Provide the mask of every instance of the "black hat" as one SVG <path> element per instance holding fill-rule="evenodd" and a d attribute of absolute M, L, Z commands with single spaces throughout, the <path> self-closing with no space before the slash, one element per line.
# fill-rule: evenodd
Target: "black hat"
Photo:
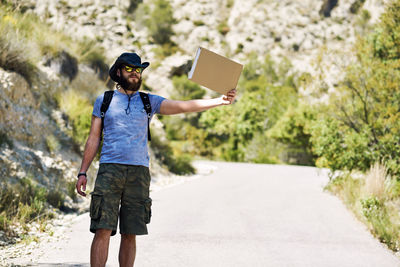
<path fill-rule="evenodd" d="M 119 77 L 117 75 L 117 69 L 123 64 L 125 64 L 133 66 L 140 67 L 144 69 L 150 65 L 150 63 L 149 62 L 145 62 L 141 63 L 141 58 L 135 53 L 124 53 L 120 55 L 112 66 L 109 71 L 110 76 L 113 81 L 117 82 L 119 81 Z"/>

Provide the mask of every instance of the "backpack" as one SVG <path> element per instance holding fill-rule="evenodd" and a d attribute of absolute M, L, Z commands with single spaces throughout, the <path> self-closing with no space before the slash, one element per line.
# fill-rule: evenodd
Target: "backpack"
<path fill-rule="evenodd" d="M 102 133 L 104 126 L 104 120 L 105 114 L 108 109 L 113 97 L 114 92 L 113 90 L 109 90 L 104 93 L 104 96 L 102 104 L 100 109 L 100 113 L 102 122 L 101 127 L 101 133 Z M 151 110 L 151 105 L 149 99 L 148 94 L 147 94 L 143 92 L 139 92 L 142 101 L 144 106 L 144 108 L 147 114 L 148 122 L 148 141 L 151 141 L 150 126 L 149 128 L 151 114 L 152 108 Z M 102 140 L 102 136 L 101 134 L 101 138 Z"/>

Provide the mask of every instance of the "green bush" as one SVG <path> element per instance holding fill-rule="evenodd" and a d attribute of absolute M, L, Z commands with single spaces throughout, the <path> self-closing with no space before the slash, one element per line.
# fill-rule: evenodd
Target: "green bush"
<path fill-rule="evenodd" d="M 155 155 L 155 157 L 173 173 L 180 175 L 193 174 L 195 171 L 194 167 L 191 164 L 191 160 L 188 155 L 182 156 L 177 156 L 173 154 L 173 150 L 167 142 L 168 141 L 163 141 L 160 137 L 153 132 L 152 137 L 152 141 L 151 139 L 150 145 Z"/>
<path fill-rule="evenodd" d="M 311 123 L 315 122 L 317 117 L 316 112 L 307 105 L 301 103 L 297 108 L 289 107 L 285 114 L 279 118 L 278 122 L 267 132 L 267 136 L 276 140 L 281 143 L 289 145 L 286 150 L 289 154 L 287 155 L 288 159 L 284 160 L 287 162 L 291 161 L 296 164 L 307 165 L 315 165 L 316 156 L 313 151 L 310 139 L 311 137 Z"/>
<path fill-rule="evenodd" d="M 400 144 L 398 140 L 398 134 L 400 130 L 400 115 L 398 111 L 400 95 L 400 48 L 393 43 L 400 41 L 400 16 L 398 11 L 400 7 L 400 1 L 394 1 L 387 9 L 372 36 L 359 40 L 355 47 L 357 60 L 346 69 L 345 78 L 338 86 L 335 93 L 330 96 L 328 105 L 323 108 L 312 127 L 312 141 L 315 153 L 320 157 L 317 161 L 320 166 L 328 167 L 334 170 L 367 170 L 375 162 L 384 162 L 390 175 L 400 176 L 400 160 L 398 156 L 400 152 Z"/>
<path fill-rule="evenodd" d="M 398 45 L 400 42 L 400 1 L 395 0 L 390 2 L 381 18 L 381 20 L 375 30 L 375 34 L 373 34 L 372 38 L 373 52 L 374 56 L 384 61 L 389 60 L 400 60 L 400 46 Z"/>
<path fill-rule="evenodd" d="M 203 98 L 206 92 L 205 89 L 202 88 L 197 84 L 189 80 L 188 79 L 186 75 L 181 75 L 183 76 L 173 76 L 172 81 L 174 88 L 171 94 L 171 99 L 184 100 L 199 99 Z"/>
<path fill-rule="evenodd" d="M 400 233 L 400 227 L 392 223 L 389 215 L 385 206 L 383 202 L 378 199 L 374 197 L 363 199 L 360 200 L 363 214 L 367 220 L 372 225 L 374 233 L 380 240 L 381 242 L 385 243 L 388 247 L 394 251 L 398 251 L 400 248 L 400 241 L 398 237 Z"/>
<path fill-rule="evenodd" d="M 255 158 L 246 156 L 247 152 L 246 147 L 251 143 L 253 147 L 259 146 L 263 147 L 265 143 L 262 138 L 252 139 L 256 136 L 261 136 L 266 131 L 272 127 L 285 112 L 289 106 L 293 106 L 297 105 L 297 89 L 295 82 L 294 74 L 290 73 L 291 65 L 288 60 L 284 60 L 277 65 L 269 56 L 265 57 L 264 61 L 261 61 L 253 54 L 244 69 L 238 88 L 238 101 L 233 105 L 214 109 L 203 112 L 200 118 L 200 126 L 202 130 L 207 131 L 212 141 L 210 143 L 213 149 L 222 154 L 223 159 L 234 161 L 242 161 L 250 158 L 255 162 L 276 162 L 279 157 L 278 155 L 269 155 L 270 159 L 266 158 L 267 153 L 258 152 L 262 160 Z"/>
<path fill-rule="evenodd" d="M 47 193 L 45 188 L 35 184 L 31 178 L 25 178 L 18 180 L 17 184 L 12 184 L 0 183 L 0 215 L 2 223 L 0 223 L 0 230 L 6 231 L 10 230 L 10 225 L 15 221 L 25 224 L 47 214 L 45 207 Z"/>
<path fill-rule="evenodd" d="M 47 148 L 49 152 L 53 153 L 57 152 L 60 148 L 61 146 L 57 138 L 53 135 L 50 135 L 46 137 L 46 142 Z"/>
<path fill-rule="evenodd" d="M 90 131 L 92 113 L 93 107 L 88 100 L 74 90 L 70 89 L 61 94 L 59 98 L 59 105 L 61 109 L 67 114 L 69 118 L 73 123 L 73 131 L 71 134 L 74 141 L 83 146 L 86 141 Z"/>
<path fill-rule="evenodd" d="M 225 20 L 221 22 L 220 22 L 217 27 L 218 30 L 220 34 L 225 35 L 230 31 L 230 29 L 228 25 L 226 20 Z"/>

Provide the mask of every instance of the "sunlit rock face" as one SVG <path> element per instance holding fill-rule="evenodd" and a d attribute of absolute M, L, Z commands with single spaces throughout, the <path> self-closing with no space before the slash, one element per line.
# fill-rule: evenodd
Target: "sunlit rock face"
<path fill-rule="evenodd" d="M 167 94 L 173 88 L 168 74 L 175 68 L 194 57 L 197 47 L 202 46 L 227 56 L 245 64 L 250 53 L 255 53 L 261 58 L 268 54 L 278 60 L 284 57 L 290 58 L 295 71 L 306 72 L 317 76 L 315 64 L 316 58 L 323 54 L 322 62 L 327 66 L 325 75 L 328 79 L 338 72 L 336 65 L 348 64 L 352 59 L 348 56 L 343 56 L 344 52 L 349 50 L 356 39 L 356 33 L 363 34 L 362 29 L 365 25 L 376 22 L 383 10 L 385 1 L 371 0 L 362 1 L 358 0 L 310 0 L 300 1 L 290 0 L 274 1 L 270 0 L 260 1 L 256 0 L 240 1 L 236 0 L 214 1 L 176 0 L 170 1 L 176 23 L 172 26 L 174 33 L 171 39 L 179 48 L 173 55 L 160 56 L 160 48 L 153 42 L 143 21 L 144 14 L 141 6 L 146 5 L 151 8 L 154 1 L 146 0 L 137 6 L 140 1 L 103 0 L 65 1 L 39 0 L 41 1 L 23 0 L 28 10 L 37 14 L 55 28 L 79 39 L 86 37 L 97 40 L 106 50 L 110 65 L 120 53 L 127 51 L 136 51 L 152 63 L 144 76 L 149 86 L 157 92 Z M 369 11 L 370 21 L 360 21 L 360 15 L 354 12 L 354 6 L 358 6 L 357 13 Z M 327 80 L 328 87 L 332 87 L 335 82 Z M 129 3 L 135 1 L 135 6 Z"/>

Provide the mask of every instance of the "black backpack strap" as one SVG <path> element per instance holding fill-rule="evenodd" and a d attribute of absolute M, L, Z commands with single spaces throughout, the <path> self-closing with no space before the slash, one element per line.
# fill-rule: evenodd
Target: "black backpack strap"
<path fill-rule="evenodd" d="M 150 102 L 148 94 L 147 94 L 143 92 L 139 92 L 144 106 L 144 108 L 147 114 L 148 120 L 148 141 L 151 141 L 150 126 L 150 121 L 151 113 L 152 111 Z"/>
<path fill-rule="evenodd" d="M 101 134 L 102 132 L 104 127 L 104 120 L 105 114 L 107 111 L 112 100 L 114 92 L 113 90 L 109 90 L 104 93 L 103 101 L 100 110 L 100 114 L 102 122 L 101 125 Z M 101 135 L 101 140 L 102 138 L 102 134 Z"/>

